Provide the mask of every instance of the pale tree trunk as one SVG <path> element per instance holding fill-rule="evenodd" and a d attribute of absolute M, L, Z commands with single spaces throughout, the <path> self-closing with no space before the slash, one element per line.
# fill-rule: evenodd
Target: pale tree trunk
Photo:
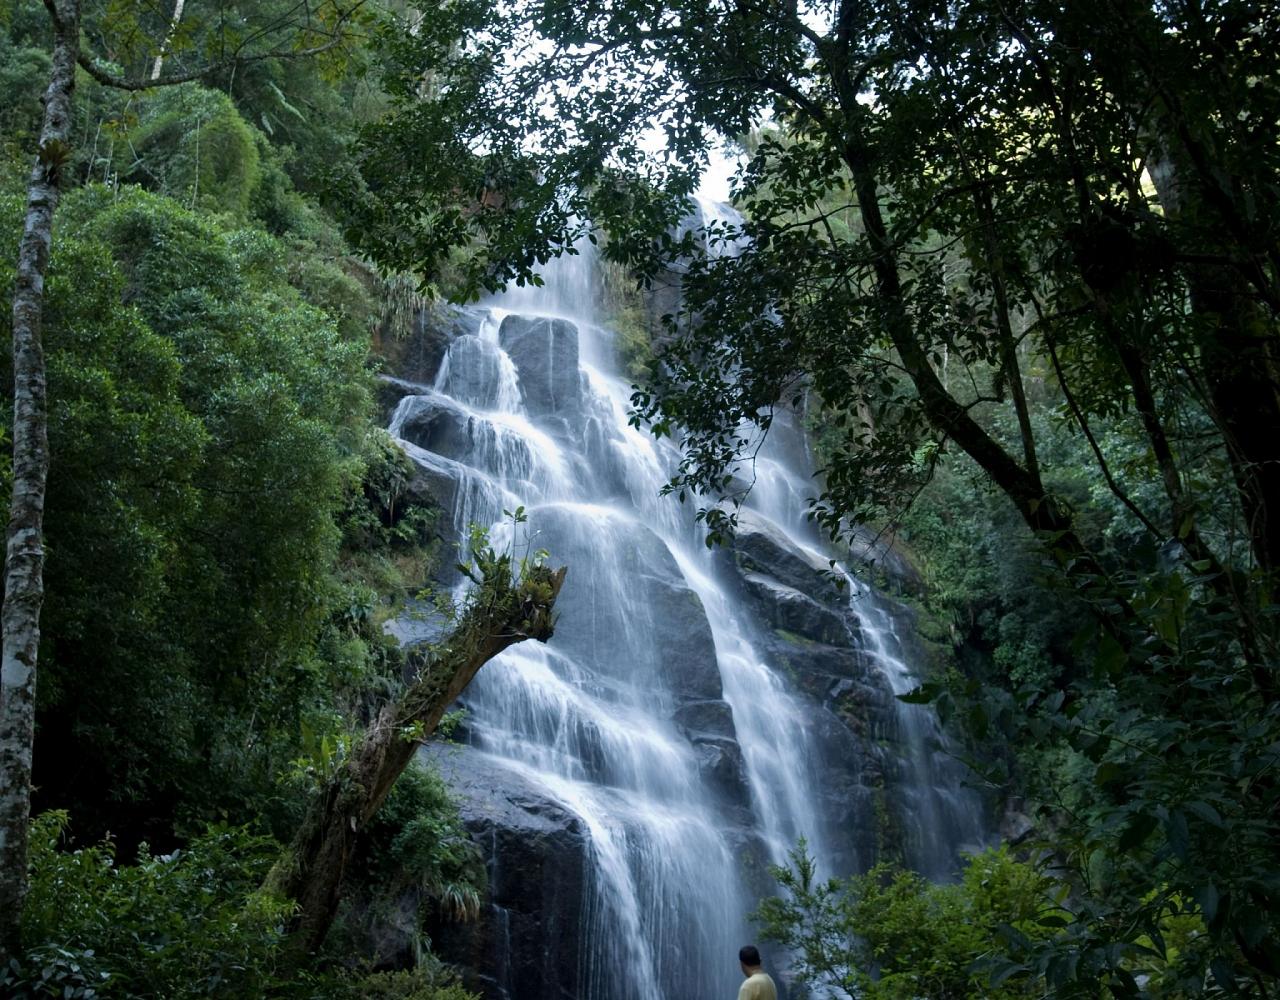
<path fill-rule="evenodd" d="M 176 0 L 169 30 L 154 61 L 150 78 L 150 82 L 159 82 L 166 51 L 179 27 L 185 6 L 185 0 Z"/>
<path fill-rule="evenodd" d="M 37 159 L 29 183 L 26 218 L 18 252 L 12 311 L 14 385 L 13 480 L 5 566 L 2 622 L 3 648 L 0 663 L 0 959 L 5 961 L 19 949 L 22 911 L 27 889 L 27 856 L 37 660 L 43 585 L 42 528 L 48 461 L 45 361 L 41 341 L 44 282 L 50 251 L 53 219 L 59 196 L 60 172 L 69 155 L 67 143 L 79 45 L 79 0 L 45 0 L 55 24 L 55 43 Z"/>
<path fill-rule="evenodd" d="M 535 567 L 514 584 L 505 560 L 485 580 L 465 608 L 455 630 L 422 659 L 417 679 L 399 700 L 383 708 L 338 772 L 314 801 L 287 854 L 267 878 L 267 889 L 297 905 L 289 945 L 295 959 L 316 950 L 324 939 L 337 911 L 345 870 L 361 834 L 412 759 L 421 742 L 433 734 L 446 711 L 485 663 L 513 644 L 532 638 L 545 642 L 554 630 L 552 611 L 567 571 Z"/>

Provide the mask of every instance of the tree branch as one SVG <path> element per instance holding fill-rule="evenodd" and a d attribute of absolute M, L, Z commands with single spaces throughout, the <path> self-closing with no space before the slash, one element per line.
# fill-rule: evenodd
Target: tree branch
<path fill-rule="evenodd" d="M 513 582 L 509 556 L 480 566 L 485 577 L 470 597 L 452 633 L 420 657 L 417 679 L 399 699 L 384 706 L 342 767 L 313 802 L 287 853 L 267 877 L 266 889 L 298 904 L 289 945 L 296 958 L 320 947 L 338 909 L 344 872 L 361 832 L 376 813 L 422 743 L 435 732 L 446 711 L 485 664 L 511 645 L 530 639 L 545 642 L 554 634 L 553 610 L 568 570 L 535 566 Z"/>
<path fill-rule="evenodd" d="M 132 80 L 113 74 L 97 65 L 91 57 L 82 52 L 78 53 L 77 62 L 94 80 L 105 86 L 130 92 L 143 91 L 158 87 L 171 86 L 202 79 L 224 70 L 237 70 L 245 66 L 269 60 L 287 60 L 311 58 L 333 50 L 347 42 L 352 37 L 341 30 L 368 1 L 359 0 L 341 15 L 330 32 L 330 40 L 321 44 L 301 49 L 275 49 L 260 53 L 244 54 L 244 49 L 253 39 L 247 40 L 237 47 L 230 56 L 200 68 L 161 79 L 152 77 Z M 45 0 L 47 7 L 54 0 Z M 259 32 L 255 37 L 260 37 L 266 32 Z"/>

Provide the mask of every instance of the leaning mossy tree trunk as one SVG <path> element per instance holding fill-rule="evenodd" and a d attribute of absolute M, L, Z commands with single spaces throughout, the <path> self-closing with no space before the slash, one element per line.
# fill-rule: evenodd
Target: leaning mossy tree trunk
<path fill-rule="evenodd" d="M 284 858 L 274 868 L 265 885 L 270 892 L 297 904 L 289 944 L 296 957 L 316 950 L 324 940 L 338 907 L 344 873 L 360 834 L 378 810 L 422 742 L 434 733 L 449 705 L 455 701 L 484 664 L 510 646 L 530 638 L 545 642 L 553 633 L 553 608 L 567 569 L 552 570 L 542 564 L 522 565 L 514 576 L 511 556 L 494 557 L 492 551 L 478 564 L 477 585 L 468 598 L 450 635 L 421 654 L 417 678 L 401 698 L 383 708 L 339 771 L 316 798 Z"/>

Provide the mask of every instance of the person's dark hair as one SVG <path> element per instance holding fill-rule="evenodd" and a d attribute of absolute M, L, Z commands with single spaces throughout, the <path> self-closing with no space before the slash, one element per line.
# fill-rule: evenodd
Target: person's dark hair
<path fill-rule="evenodd" d="M 758 949 L 753 945 L 746 945 L 741 948 L 739 952 L 739 958 L 741 963 L 748 967 L 755 967 L 761 965 L 761 958 Z"/>

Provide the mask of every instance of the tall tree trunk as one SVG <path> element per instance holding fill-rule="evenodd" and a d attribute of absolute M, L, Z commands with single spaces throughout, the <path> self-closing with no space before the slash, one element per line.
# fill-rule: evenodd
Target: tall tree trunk
<path fill-rule="evenodd" d="M 1024 468 L 970 416 L 967 409 L 947 391 L 934 370 L 924 347 L 919 343 L 907 314 L 899 270 L 881 208 L 879 194 L 868 151 L 853 138 L 857 133 L 850 127 L 850 138 L 842 157 L 849 168 L 867 236 L 873 247 L 877 294 L 883 306 L 887 333 L 918 393 L 920 404 L 932 426 L 962 448 L 1012 501 L 1032 531 L 1055 535 L 1061 550 L 1067 545 L 1073 558 L 1084 548 L 1076 539 L 1069 514 L 1047 495 L 1036 471 Z"/>
<path fill-rule="evenodd" d="M 1257 565 L 1267 573 L 1272 594 L 1280 590 L 1280 434 L 1275 433 L 1280 424 L 1280 324 L 1243 276 L 1243 269 L 1226 263 L 1194 263 L 1185 268 L 1192 306 L 1203 325 L 1198 337 L 1200 349 L 1199 366 L 1209 397 L 1210 411 L 1225 440 Z M 1182 169 L 1166 151 L 1172 141 L 1156 141 L 1149 162 L 1149 171 L 1164 212 L 1174 225 L 1189 225 L 1191 235 L 1214 218 L 1193 184 L 1185 181 Z"/>
<path fill-rule="evenodd" d="M 1183 266 L 1195 320 L 1198 357 L 1191 363 L 1205 390 L 1206 402 L 1226 446 L 1254 558 L 1268 578 L 1265 585 L 1273 598 L 1280 595 L 1280 434 L 1280 317 L 1280 274 L 1275 273 L 1279 256 L 1274 221 L 1267 226 L 1267 209 L 1249 204 L 1250 190 L 1264 191 L 1274 187 L 1274 172 L 1267 159 L 1267 131 L 1252 139 L 1214 119 L 1197 98 L 1210 79 L 1215 86 L 1246 69 L 1214 36 L 1213 23 L 1226 15 L 1197 13 L 1173 33 L 1148 1 L 1128 0 L 1103 5 L 1080 39 L 1059 37 L 1062 44 L 1092 53 L 1102 81 L 1117 93 L 1129 93 L 1135 121 L 1140 125 L 1147 169 L 1169 227 L 1167 232 L 1187 259 Z M 1255 154 L 1242 156 L 1252 142 L 1257 144 Z"/>
<path fill-rule="evenodd" d="M 471 598 L 455 630 L 422 658 L 417 679 L 401 699 L 384 707 L 340 770 L 313 803 L 286 856 L 276 866 L 265 883 L 271 892 L 297 903 L 290 945 L 295 958 L 316 950 L 324 940 L 338 907 L 344 873 L 360 835 L 413 757 L 421 742 L 434 733 L 443 715 L 486 662 L 511 645 L 532 638 L 544 642 L 553 634 L 553 608 L 567 571 L 535 567 L 513 585 L 507 560 L 501 560 Z"/>
<path fill-rule="evenodd" d="M 160 79 L 167 50 L 179 28 L 185 5 L 185 0 L 176 0 L 174 10 L 171 18 L 170 27 L 155 58 L 149 80 L 154 83 L 158 82 Z"/>
<path fill-rule="evenodd" d="M 0 662 L 0 960 L 6 960 L 20 948 L 21 917 L 27 889 L 27 856 L 36 678 L 43 582 L 42 526 L 48 465 L 46 379 L 41 337 L 44 282 L 50 252 L 53 219 L 59 196 L 60 172 L 69 155 L 67 144 L 79 46 L 79 1 L 45 0 L 56 29 L 52 68 L 44 99 L 44 115 L 37 158 L 30 177 L 24 229 L 19 244 L 12 313 L 14 385 L 13 480 L 5 565 L 2 622 L 3 646 Z"/>
<path fill-rule="evenodd" d="M 1226 438 L 1255 559 L 1267 575 L 1272 595 L 1280 591 L 1280 436 L 1275 429 L 1280 427 L 1280 336 L 1275 319 L 1267 316 L 1226 267 L 1193 278 L 1192 303 L 1211 322 L 1218 321 L 1216 336 L 1207 337 L 1201 348 L 1202 368 L 1212 396 L 1214 415 Z"/>

